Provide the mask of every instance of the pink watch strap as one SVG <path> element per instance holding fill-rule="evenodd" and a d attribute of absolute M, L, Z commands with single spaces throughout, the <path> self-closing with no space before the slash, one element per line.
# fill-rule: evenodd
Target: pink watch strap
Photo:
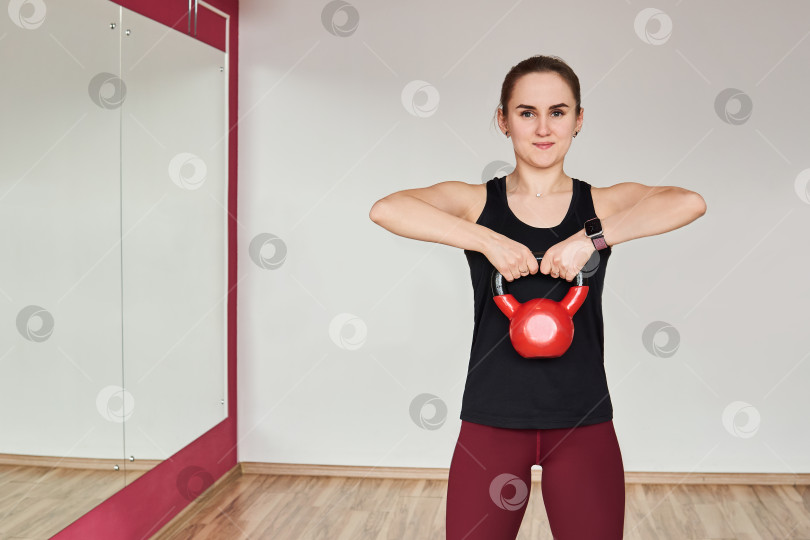
<path fill-rule="evenodd" d="M 599 250 L 604 249 L 608 247 L 605 240 L 603 236 L 599 235 L 601 236 L 593 237 L 592 238 L 593 243 L 597 250 Z"/>

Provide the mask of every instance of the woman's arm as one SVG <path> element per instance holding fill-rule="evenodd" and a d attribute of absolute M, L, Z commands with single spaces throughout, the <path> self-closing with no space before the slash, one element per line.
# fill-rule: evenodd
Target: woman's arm
<path fill-rule="evenodd" d="M 396 192 L 376 202 L 370 210 L 369 217 L 375 223 L 397 235 L 418 240 L 440 243 L 463 249 L 484 252 L 495 234 L 492 230 L 465 219 L 478 203 L 477 198 L 480 194 L 475 191 L 476 187 L 460 182 L 449 181 L 440 183 L 430 187 Z"/>
<path fill-rule="evenodd" d="M 705 200 L 698 193 L 675 186 L 656 188 L 636 183 L 625 183 L 612 186 L 605 192 L 613 210 L 610 214 L 604 217 L 599 216 L 606 243 L 611 246 L 634 239 L 661 234 L 683 227 L 705 214 L 706 210 Z M 584 228 L 581 232 L 584 237 Z"/>
<path fill-rule="evenodd" d="M 377 201 L 373 206 L 369 215 L 370 219 L 387 230 L 403 237 L 439 243 L 482 253 L 499 272 L 510 282 L 523 276 L 537 273 L 539 266 L 536 257 L 528 247 L 486 227 L 473 222 L 484 208 L 486 201 L 486 188 L 453 181 L 440 183 L 430 187 L 397 192 Z"/>
<path fill-rule="evenodd" d="M 682 227 L 706 213 L 706 204 L 702 197 L 695 192 L 674 186 L 651 187 L 636 183 L 623 183 L 607 188 L 599 188 L 594 199 L 595 210 L 602 226 L 605 242 L 611 246 L 638 238 L 660 234 Z M 584 228 L 549 248 L 541 261 L 539 272 L 546 274 L 556 270 L 563 279 L 571 282 L 588 261 L 596 249 Z"/>

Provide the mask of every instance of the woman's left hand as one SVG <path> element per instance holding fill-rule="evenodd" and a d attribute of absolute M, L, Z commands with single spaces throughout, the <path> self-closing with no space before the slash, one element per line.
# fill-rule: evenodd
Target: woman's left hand
<path fill-rule="evenodd" d="M 544 252 L 539 267 L 539 272 L 556 277 L 572 281 L 589 260 L 592 254 L 596 249 L 591 239 L 586 236 L 583 228 L 577 233 L 554 245 Z"/>

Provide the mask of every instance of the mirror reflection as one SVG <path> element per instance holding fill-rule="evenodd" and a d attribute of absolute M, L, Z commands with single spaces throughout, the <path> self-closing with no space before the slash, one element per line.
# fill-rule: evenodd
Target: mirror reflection
<path fill-rule="evenodd" d="M 227 65 L 225 52 L 107 0 L 74 0 L 70 2 L 11 2 L 0 24 L 0 64 L 2 68 L 0 142 L 4 150 L 0 173 L 0 304 L 0 534 L 12 537 L 48 538 L 227 417 L 226 373 L 227 215 Z"/>

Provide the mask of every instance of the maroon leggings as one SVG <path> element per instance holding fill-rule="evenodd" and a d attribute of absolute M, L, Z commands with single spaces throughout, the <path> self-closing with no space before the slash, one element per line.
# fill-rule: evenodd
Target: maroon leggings
<path fill-rule="evenodd" d="M 446 540 L 514 540 L 518 533 L 528 502 L 531 490 L 531 465 L 541 465 L 541 491 L 552 534 L 555 540 L 617 540 L 623 537 L 625 502 L 624 469 L 620 450 L 612 421 L 569 428 L 541 429 L 516 429 L 493 427 L 463 420 L 449 470 L 446 516 Z"/>

